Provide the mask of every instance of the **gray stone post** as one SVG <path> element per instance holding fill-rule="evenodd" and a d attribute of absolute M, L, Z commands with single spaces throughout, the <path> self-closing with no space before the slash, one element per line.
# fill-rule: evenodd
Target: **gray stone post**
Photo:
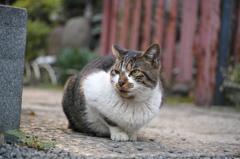
<path fill-rule="evenodd" d="M 24 61 L 26 38 L 27 14 L 27 10 L 25 9 L 12 7 L 8 6 L 0 5 L 0 131 L 4 132 L 5 138 L 5 139 L 13 141 L 16 139 L 14 136 L 6 134 L 5 131 L 10 130 L 19 129 L 20 127 L 21 104 L 22 100 L 22 88 L 24 65 Z"/>

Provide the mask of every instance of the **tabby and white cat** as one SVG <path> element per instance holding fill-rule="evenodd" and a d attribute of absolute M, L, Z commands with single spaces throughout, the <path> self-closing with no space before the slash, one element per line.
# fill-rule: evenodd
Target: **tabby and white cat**
<path fill-rule="evenodd" d="M 112 46 L 113 55 L 101 57 L 88 63 L 78 75 L 70 77 L 65 86 L 62 103 L 63 109 L 69 121 L 69 128 L 70 128 L 76 131 L 99 136 L 110 136 L 111 140 L 122 141 L 136 141 L 138 130 L 156 116 L 161 106 L 162 100 L 162 85 L 160 79 L 160 46 L 157 44 L 152 44 L 145 52 L 124 49 L 117 45 Z"/>

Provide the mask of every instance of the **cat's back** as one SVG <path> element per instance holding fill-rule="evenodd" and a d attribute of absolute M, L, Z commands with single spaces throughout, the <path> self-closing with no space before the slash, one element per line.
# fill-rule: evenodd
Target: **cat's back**
<path fill-rule="evenodd" d="M 113 55 L 107 55 L 109 56 L 100 57 L 96 59 L 89 62 L 83 69 L 79 74 L 80 75 L 84 76 L 92 72 L 102 70 L 106 72 L 112 67 L 116 60 L 116 57 Z"/>
<path fill-rule="evenodd" d="M 96 73 L 100 71 L 104 71 L 106 72 L 110 70 L 110 69 L 114 64 L 117 58 L 113 55 L 107 55 L 109 56 L 100 57 L 96 59 L 89 62 L 79 73 L 80 74 L 70 77 L 69 79 L 66 83 L 64 88 L 62 104 L 64 112 L 69 120 L 69 128 L 82 132 L 89 133 L 89 130 L 85 124 L 86 122 L 84 118 L 84 112 L 86 108 L 85 105 L 86 101 L 83 93 L 82 86 L 83 81 L 90 75 L 94 73 Z"/>

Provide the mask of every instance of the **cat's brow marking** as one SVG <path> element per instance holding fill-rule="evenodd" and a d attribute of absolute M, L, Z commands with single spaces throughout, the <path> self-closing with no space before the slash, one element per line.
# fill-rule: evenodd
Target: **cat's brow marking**
<path fill-rule="evenodd" d="M 126 70 L 125 69 L 126 65 L 125 60 L 124 58 L 122 65 L 122 71 L 124 74 Z"/>

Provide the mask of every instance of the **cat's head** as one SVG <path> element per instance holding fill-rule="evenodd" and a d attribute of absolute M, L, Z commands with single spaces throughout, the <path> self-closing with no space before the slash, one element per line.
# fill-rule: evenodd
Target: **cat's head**
<path fill-rule="evenodd" d="M 157 85 L 160 79 L 159 75 L 161 66 L 160 62 L 160 58 L 161 50 L 159 44 L 153 44 L 147 48 L 144 52 L 140 51 L 128 50 L 124 49 L 117 45 L 113 45 L 112 48 L 113 53 L 116 57 L 116 63 L 112 67 L 110 71 L 111 79 L 111 83 L 120 96 L 126 98 L 133 98 L 138 97 L 142 95 L 144 91 L 149 90 L 153 90 Z"/>

